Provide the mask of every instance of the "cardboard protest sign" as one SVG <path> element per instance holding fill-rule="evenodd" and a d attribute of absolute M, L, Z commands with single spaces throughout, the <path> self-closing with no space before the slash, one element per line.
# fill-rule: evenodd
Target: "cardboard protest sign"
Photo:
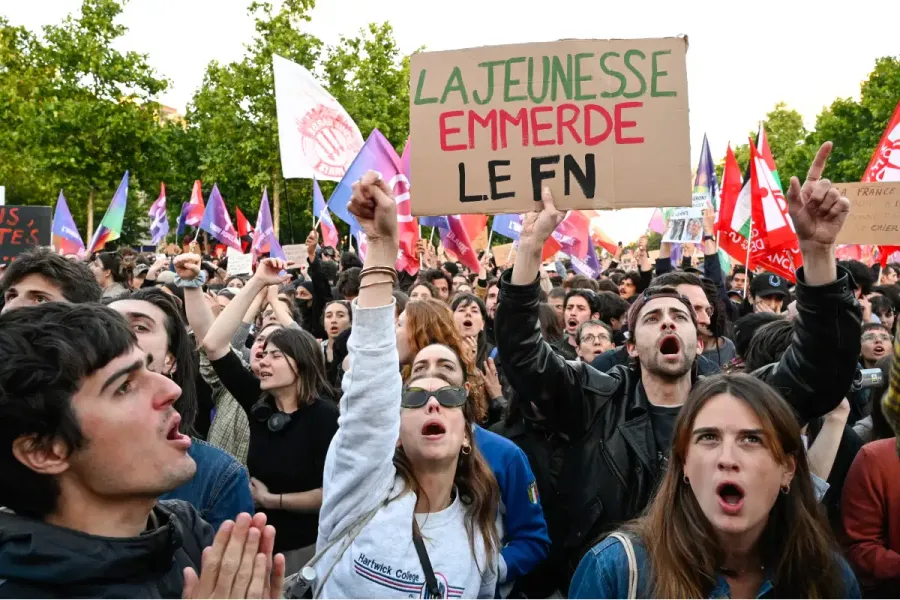
<path fill-rule="evenodd" d="M 413 215 L 484 214 L 527 212 L 548 185 L 561 209 L 605 209 L 639 207 L 689 206 L 691 195 L 686 56 L 687 38 L 631 40 L 565 40 L 554 42 L 486 47 L 453 51 L 417 53 L 411 57 L 410 122 L 414 192 L 411 199 Z"/>
<path fill-rule="evenodd" d="M 501 245 L 493 246 L 491 250 L 494 260 L 498 267 L 512 266 L 514 264 L 516 255 L 515 243 L 510 243 Z"/>
<path fill-rule="evenodd" d="M 868 182 L 864 183 L 841 183 L 833 185 L 850 200 L 851 207 L 849 215 L 837 239 L 837 244 L 896 245 L 900 245 L 900 182 Z"/>
<path fill-rule="evenodd" d="M 286 261 L 291 262 L 296 266 L 303 264 L 306 264 L 308 256 L 308 251 L 305 244 L 290 244 L 282 246 Z"/>
<path fill-rule="evenodd" d="M 15 259 L 21 253 L 38 246 L 51 246 L 51 206 L 0 206 L 0 264 L 7 264 Z"/>
<path fill-rule="evenodd" d="M 227 260 L 227 274 L 230 276 L 252 274 L 252 254 L 244 254 L 230 247 L 226 250 Z"/>

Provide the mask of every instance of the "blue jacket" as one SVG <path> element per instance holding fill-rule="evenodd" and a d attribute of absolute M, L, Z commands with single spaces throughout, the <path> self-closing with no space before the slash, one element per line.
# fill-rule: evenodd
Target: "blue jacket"
<path fill-rule="evenodd" d="M 228 453 L 204 441 L 193 438 L 191 446 L 188 452 L 197 465 L 197 471 L 192 479 L 179 487 L 161 496 L 160 500 L 170 500 L 174 499 L 187 501 L 196 509 L 200 516 L 216 530 L 225 520 L 234 519 L 240 512 L 254 513 L 254 506 L 250 490 L 249 478 L 246 469 Z"/>
<path fill-rule="evenodd" d="M 474 430 L 475 441 L 499 484 L 504 533 L 502 542 L 504 546 L 501 552 L 500 583 L 512 582 L 517 578 L 528 573 L 549 555 L 550 541 L 547 526 L 539 500 L 535 478 L 524 452 L 510 440 L 475 425 Z"/>
<path fill-rule="evenodd" d="M 624 546 L 615 538 L 607 537 L 588 552 L 581 561 L 570 584 L 568 598 L 628 598 L 629 565 Z M 649 579 L 649 560 L 647 552 L 643 544 L 632 536 L 638 575 L 637 598 L 651 598 L 650 592 L 652 583 Z M 835 553 L 835 560 L 839 560 L 844 576 L 845 590 L 836 597 L 861 598 L 860 588 L 854 575 L 848 564 L 839 554 Z M 715 586 L 709 598 L 731 598 L 730 586 L 722 575 L 717 574 Z M 775 593 L 770 572 L 766 577 L 755 598 L 775 598 Z"/>

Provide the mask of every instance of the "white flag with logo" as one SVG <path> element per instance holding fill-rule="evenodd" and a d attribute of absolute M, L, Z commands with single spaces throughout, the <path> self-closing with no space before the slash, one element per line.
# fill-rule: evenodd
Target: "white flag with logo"
<path fill-rule="evenodd" d="M 356 124 L 340 104 L 318 83 L 310 72 L 302 66 L 277 55 L 273 55 L 276 103 L 282 169 L 284 178 L 314 178 L 324 180 L 340 181 L 363 145 L 363 139 Z"/>

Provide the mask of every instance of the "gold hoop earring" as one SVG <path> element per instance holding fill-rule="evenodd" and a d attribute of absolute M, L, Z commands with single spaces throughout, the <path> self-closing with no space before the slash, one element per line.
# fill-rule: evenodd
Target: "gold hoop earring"
<path fill-rule="evenodd" d="M 783 486 L 780 489 L 781 493 L 785 495 L 789 494 L 790 490 L 790 484 Z"/>
<path fill-rule="evenodd" d="M 682 479 L 683 479 L 684 484 L 689 486 L 690 484 L 690 482 L 688 476 L 685 474 L 684 474 Z"/>
<path fill-rule="evenodd" d="M 466 444 L 468 445 L 464 445 L 461 449 L 461 454 L 466 455 L 472 454 L 471 453 L 472 449 L 470 445 Z"/>

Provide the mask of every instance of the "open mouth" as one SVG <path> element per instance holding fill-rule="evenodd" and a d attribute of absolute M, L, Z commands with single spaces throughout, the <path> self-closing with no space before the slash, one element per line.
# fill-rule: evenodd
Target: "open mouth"
<path fill-rule="evenodd" d="M 442 436 L 446 431 L 445 427 L 440 421 L 434 420 L 430 420 L 424 424 L 421 431 L 422 435 L 428 438 L 434 438 Z"/>
<path fill-rule="evenodd" d="M 166 434 L 166 440 L 172 442 L 185 450 L 189 448 L 191 444 L 191 438 L 178 430 L 181 420 L 181 416 L 176 414 Z"/>
<path fill-rule="evenodd" d="M 680 351 L 680 340 L 675 336 L 670 335 L 663 338 L 659 345 L 659 349 L 662 354 L 666 356 L 677 355 Z"/>
<path fill-rule="evenodd" d="M 567 325 L 569 329 L 574 329 L 578 327 L 578 322 L 576 319 L 572 318 L 567 321 Z"/>
<path fill-rule="evenodd" d="M 269 371 L 260 371 L 259 375 L 260 379 L 264 379 L 267 378 L 272 377 L 273 374 Z"/>
<path fill-rule="evenodd" d="M 873 353 L 877 355 L 883 355 L 885 352 L 885 347 L 878 345 L 873 348 Z"/>
<path fill-rule="evenodd" d="M 719 499 L 719 503 L 725 513 L 736 514 L 742 508 L 745 493 L 742 487 L 735 483 L 731 482 L 722 482 L 717 487 L 716 492 Z"/>

